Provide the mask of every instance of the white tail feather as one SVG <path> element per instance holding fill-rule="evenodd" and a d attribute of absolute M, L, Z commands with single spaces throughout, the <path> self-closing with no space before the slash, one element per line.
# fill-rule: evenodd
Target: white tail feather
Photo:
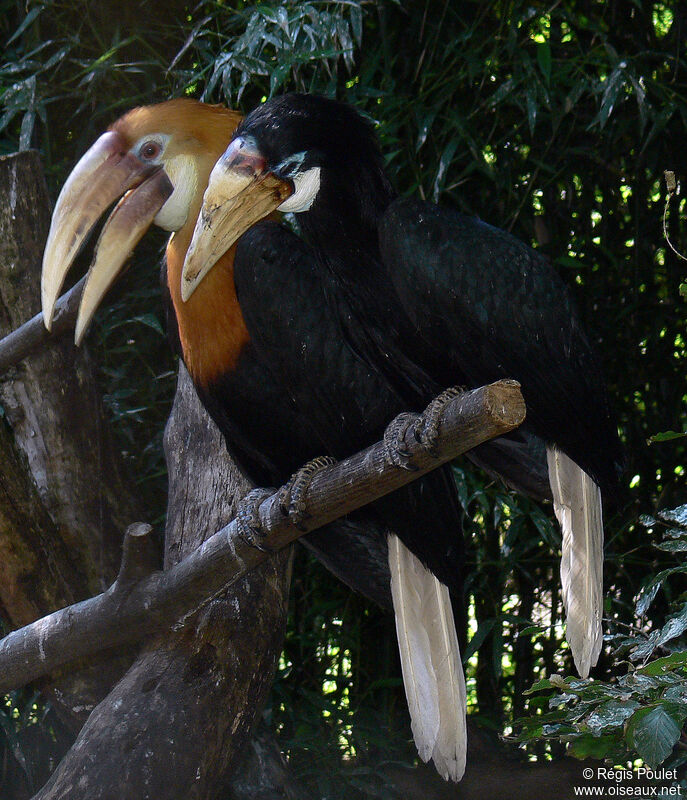
<path fill-rule="evenodd" d="M 587 677 L 592 666 L 596 664 L 602 645 L 603 569 L 603 533 L 601 495 L 599 487 L 577 464 L 554 446 L 547 446 L 549 478 L 554 500 L 554 510 L 562 530 L 562 553 L 560 569 L 563 601 L 566 611 L 566 637 L 571 649 L 576 667 L 581 677 Z"/>
<path fill-rule="evenodd" d="M 444 779 L 458 781 L 464 775 L 466 758 L 466 690 L 453 614 L 448 590 L 403 544 L 395 535 L 389 535 L 389 558 L 392 591 L 400 656 L 414 739 L 420 756 L 424 762 L 432 758 L 438 771 Z"/>

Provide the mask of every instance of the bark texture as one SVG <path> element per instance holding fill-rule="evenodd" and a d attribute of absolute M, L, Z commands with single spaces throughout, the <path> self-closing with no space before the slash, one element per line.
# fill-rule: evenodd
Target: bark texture
<path fill-rule="evenodd" d="M 231 774 L 257 720 L 273 678 L 285 626 L 290 574 L 290 549 L 275 555 L 209 603 L 177 633 L 164 632 L 150 643 L 118 685 L 92 713 L 75 744 L 36 799 L 111 800 L 131 796 L 161 800 L 192 798 L 208 800 L 225 796 Z M 232 518 L 234 497 L 243 495 L 248 485 L 229 458 L 219 433 L 200 405 L 186 372 L 182 367 L 176 400 L 165 437 L 170 482 L 166 556 L 166 566 L 172 566 Z"/>
<path fill-rule="evenodd" d="M 47 345 L 4 376 L 0 388 L 0 398 L 16 444 L 27 461 L 40 497 L 78 569 L 86 578 L 83 594 L 105 589 L 112 581 L 119 565 L 122 534 L 126 527 L 142 515 L 108 434 L 93 367 L 86 349 L 78 350 L 68 336 L 48 339 Z M 0 209 L 0 335 L 4 336 L 35 315 L 40 310 L 40 270 L 43 249 L 49 225 L 49 204 L 39 157 L 34 151 L 0 159 L 0 195 L 6 198 Z"/>
<path fill-rule="evenodd" d="M 21 626 L 58 608 L 102 590 L 112 582 L 119 564 L 122 534 L 128 524 L 141 518 L 141 511 L 116 448 L 108 434 L 93 364 L 86 351 L 75 349 L 69 336 L 47 338 L 41 349 L 0 376 L 0 402 L 5 415 L 0 427 L 0 614 L 9 627 Z M 0 336 L 6 335 L 39 312 L 42 253 L 49 225 L 50 206 L 39 156 L 32 151 L 0 158 Z M 77 728 L 131 661 L 133 654 L 123 651 L 91 660 L 86 669 L 73 665 L 68 674 L 55 674 L 48 683 L 62 716 Z"/>

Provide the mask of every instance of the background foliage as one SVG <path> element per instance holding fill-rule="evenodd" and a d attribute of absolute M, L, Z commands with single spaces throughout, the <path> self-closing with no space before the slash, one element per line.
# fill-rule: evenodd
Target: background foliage
<path fill-rule="evenodd" d="M 606 615 L 609 645 L 595 674 L 599 683 L 547 681 L 550 675 L 573 673 L 562 635 L 557 570 L 558 535 L 547 509 L 511 495 L 473 471 L 456 468 L 470 539 L 471 644 L 467 652 L 472 714 L 481 724 L 509 734 L 514 718 L 528 718 L 519 728 L 531 754 L 560 753 L 568 740 L 577 753 L 628 759 L 641 755 L 651 763 L 680 758 L 680 737 L 687 710 L 684 646 L 684 523 L 666 522 L 657 512 L 686 503 L 684 437 L 647 442 L 662 431 L 684 432 L 686 391 L 685 264 L 666 245 L 661 228 L 666 196 L 661 176 L 666 168 L 687 179 L 687 117 L 687 8 L 683 2 L 560 0 L 553 2 L 446 0 L 232 3 L 219 2 L 30 0 L 26 5 L 0 0 L 0 99 L 0 153 L 31 146 L 41 148 L 54 195 L 75 160 L 107 125 L 125 109 L 184 93 L 248 110 L 270 94 L 291 89 L 323 92 L 351 101 L 376 121 L 391 173 L 399 189 L 459 208 L 512 231 L 547 253 L 567 280 L 601 352 L 627 450 L 626 493 L 607 514 Z M 370 797 L 380 784 L 376 772 L 383 760 L 413 757 L 389 618 L 347 593 L 302 554 L 297 565 L 292 617 L 269 714 L 295 769 L 323 795 Z M 174 366 L 166 352 L 155 276 L 162 237 L 147 241 L 92 336 L 114 425 L 153 506 L 164 514 L 164 478 L 159 435 L 173 392 Z M 687 252 L 684 201 L 678 193 L 671 201 L 669 227 L 675 247 Z M 662 734 L 663 751 L 647 752 L 641 732 L 651 725 Z M 0 741 L 11 759 L 18 750 L 7 733 Z M 543 694 L 524 694 L 536 680 Z"/>

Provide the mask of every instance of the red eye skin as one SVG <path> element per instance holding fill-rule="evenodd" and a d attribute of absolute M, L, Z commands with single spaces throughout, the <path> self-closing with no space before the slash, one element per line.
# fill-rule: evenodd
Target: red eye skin
<path fill-rule="evenodd" d="M 156 158 L 160 153 L 161 149 L 159 145 L 155 142 L 150 141 L 143 144 L 140 150 L 141 157 L 147 160 L 152 160 Z"/>

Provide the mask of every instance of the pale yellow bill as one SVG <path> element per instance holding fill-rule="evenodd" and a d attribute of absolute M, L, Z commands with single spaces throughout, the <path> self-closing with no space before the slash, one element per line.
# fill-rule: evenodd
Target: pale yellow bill
<path fill-rule="evenodd" d="M 182 299 L 186 301 L 213 266 L 250 226 L 270 215 L 293 193 L 293 186 L 269 173 L 262 174 L 234 166 L 225 168 L 221 159 L 213 170 L 183 267 L 181 291 Z"/>
<path fill-rule="evenodd" d="M 136 158 L 126 152 L 122 138 L 116 132 L 110 131 L 101 136 L 80 160 L 70 175 L 57 200 L 44 253 L 41 282 L 41 291 L 44 322 L 48 331 L 51 326 L 55 305 L 68 271 L 83 242 L 105 210 L 125 192 L 140 181 L 149 168 Z"/>
<path fill-rule="evenodd" d="M 160 170 L 148 178 L 136 188 L 126 193 L 110 215 L 102 231 L 95 249 L 94 258 L 88 273 L 81 298 L 75 330 L 75 342 L 78 346 L 83 340 L 91 321 L 105 294 L 118 276 L 133 250 L 150 226 L 158 212 L 173 192 L 174 187 L 164 171 Z"/>

